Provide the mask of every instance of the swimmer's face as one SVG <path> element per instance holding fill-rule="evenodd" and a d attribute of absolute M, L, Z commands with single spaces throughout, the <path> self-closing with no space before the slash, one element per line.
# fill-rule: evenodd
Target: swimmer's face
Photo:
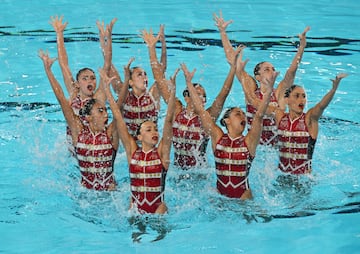
<path fill-rule="evenodd" d="M 201 86 L 199 85 L 195 87 L 195 89 L 198 95 L 202 101 L 203 105 L 206 103 L 206 96 L 205 89 Z"/>
<path fill-rule="evenodd" d="M 229 127 L 237 132 L 243 132 L 245 128 L 246 124 L 246 116 L 245 114 L 240 108 L 236 107 L 234 108 L 233 108 L 228 117 L 229 118 L 225 118 L 224 120 L 226 124 L 226 127 L 229 131 Z"/>
<path fill-rule="evenodd" d="M 103 130 L 106 126 L 108 123 L 108 114 L 105 105 L 101 103 L 97 102 L 93 105 L 93 106 L 90 112 L 89 119 L 88 121 L 94 126 L 96 130 Z"/>
<path fill-rule="evenodd" d="M 154 146 L 158 143 L 159 139 L 159 133 L 158 131 L 157 124 L 151 121 L 146 121 L 141 124 L 139 132 L 138 139 L 139 140 L 144 144 L 151 145 L 149 146 Z"/>
<path fill-rule="evenodd" d="M 95 91 L 96 87 L 96 77 L 94 72 L 88 69 L 87 69 L 83 71 L 82 70 L 78 77 L 77 83 L 78 83 L 80 95 L 84 98 L 88 97 L 92 97 Z"/>
<path fill-rule="evenodd" d="M 259 68 L 256 73 L 255 78 L 260 82 L 265 78 L 266 78 L 270 79 L 274 74 L 276 71 L 274 67 L 271 63 L 267 62 L 264 62 L 260 64 Z"/>
<path fill-rule="evenodd" d="M 301 114 L 304 110 L 306 103 L 307 102 L 305 90 L 301 87 L 295 87 L 290 93 L 287 99 L 288 106 L 290 111 L 292 111 L 298 114 Z"/>
<path fill-rule="evenodd" d="M 129 81 L 129 83 L 132 88 L 135 92 L 145 92 L 147 88 L 148 84 L 148 78 L 147 73 L 141 68 L 137 67 L 133 69 L 131 74 L 131 78 Z"/>
<path fill-rule="evenodd" d="M 202 101 L 203 105 L 203 107 L 206 103 L 206 94 L 205 90 L 201 85 L 197 85 L 196 87 L 195 85 L 195 89 L 197 94 Z M 190 95 L 185 97 L 185 100 L 187 104 L 192 103 L 193 103 L 191 99 Z"/>

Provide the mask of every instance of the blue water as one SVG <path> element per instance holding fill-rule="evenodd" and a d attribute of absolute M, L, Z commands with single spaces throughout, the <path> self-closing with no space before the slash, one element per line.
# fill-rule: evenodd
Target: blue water
<path fill-rule="evenodd" d="M 271 1 L 157 1 L 153 3 L 149 1 L 106 1 L 99 3 L 92 1 L 63 1 L 53 3 L 41 3 L 25 1 L 1 1 L 0 17 L 0 149 L 1 153 L 0 210 L 0 253 L 186 253 L 360 253 L 360 175 L 359 171 L 360 91 L 359 87 L 360 47 L 360 4 L 356 1 Z M 246 44 L 245 57 L 250 59 L 247 68 L 250 73 L 257 61 L 271 61 L 280 73 L 279 81 L 284 74 L 296 51 L 297 35 L 308 25 L 312 27 L 307 36 L 308 45 L 297 73 L 296 83 L 304 86 L 308 95 L 308 109 L 318 102 L 331 86 L 330 79 L 340 72 L 350 73 L 348 77 L 342 81 L 333 101 L 324 112 L 314 156 L 314 171 L 311 177 L 305 177 L 295 186 L 277 186 L 276 153 L 259 148 L 250 173 L 250 183 L 255 199 L 245 202 L 227 199 L 216 194 L 213 161 L 209 148 L 209 168 L 184 173 L 171 166 L 167 179 L 166 199 L 170 212 L 163 217 L 140 218 L 134 225 L 128 221 L 133 215 L 128 211 L 129 197 L 129 181 L 125 154 L 120 150 L 116 160 L 115 171 L 119 186 L 117 192 L 101 193 L 84 190 L 79 184 L 79 174 L 64 145 L 66 125 L 59 106 L 47 80 L 37 52 L 40 48 L 49 50 L 51 56 L 56 56 L 55 34 L 49 22 L 50 16 L 62 13 L 69 24 L 65 33 L 70 68 L 74 75 L 78 69 L 87 66 L 97 70 L 103 62 L 99 47 L 96 20 L 104 20 L 107 24 L 114 17 L 119 18 L 114 28 L 114 63 L 120 70 L 133 55 L 136 59 L 134 65 L 140 65 L 150 72 L 147 48 L 138 36 L 141 30 L 152 28 L 157 32 L 160 24 L 165 24 L 168 50 L 168 75 L 182 62 L 197 70 L 195 79 L 205 85 L 210 102 L 216 96 L 228 71 L 219 36 L 211 15 L 221 9 L 226 20 L 232 19 L 234 23 L 228 29 L 229 38 L 236 44 Z M 238 105 L 244 108 L 244 96 L 236 80 L 225 106 Z M 185 84 L 181 73 L 177 79 L 179 99 Z M 63 80 L 57 63 L 53 68 L 58 80 Z M 146 225 L 145 234 L 138 234 L 141 230 L 136 225 Z"/>

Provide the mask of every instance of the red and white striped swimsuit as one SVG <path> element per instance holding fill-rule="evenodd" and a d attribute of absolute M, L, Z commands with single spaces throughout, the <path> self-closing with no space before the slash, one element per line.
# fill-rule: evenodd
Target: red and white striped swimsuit
<path fill-rule="evenodd" d="M 114 187 L 116 184 L 113 172 L 114 161 L 116 156 L 116 151 L 113 147 L 110 137 L 107 135 L 106 130 L 96 134 L 92 133 L 88 126 L 85 126 L 79 135 L 76 147 L 76 155 L 82 177 L 81 181 L 82 185 L 89 189 L 102 190 L 107 190 Z"/>
<path fill-rule="evenodd" d="M 202 124 L 198 115 L 191 116 L 187 116 L 185 108 L 176 117 L 173 126 L 173 136 L 174 158 L 174 164 L 184 169 L 186 169 L 197 166 L 201 166 L 206 164 L 206 149 L 209 138 L 202 128 Z"/>
<path fill-rule="evenodd" d="M 165 177 L 166 172 L 162 164 L 160 156 L 157 151 L 157 147 L 147 152 L 141 151 L 143 149 L 139 148 L 133 153 L 129 168 L 130 173 L 131 189 L 131 195 L 133 204 L 135 205 L 139 212 L 144 213 L 155 213 L 160 204 L 164 201 L 164 197 Z"/>
<path fill-rule="evenodd" d="M 312 157 L 316 140 L 311 138 L 306 125 L 305 120 L 305 112 L 301 116 L 291 121 L 289 114 L 285 114 L 281 120 L 279 124 L 278 133 L 279 131 L 279 146 L 280 156 L 279 169 L 284 172 L 294 174 L 302 174 L 307 173 L 311 171 L 311 167 Z"/>
<path fill-rule="evenodd" d="M 147 120 L 151 121 L 156 123 L 158 119 L 158 110 L 155 101 L 148 91 L 142 95 L 138 97 L 131 91 L 130 91 L 124 103 L 123 108 L 123 114 L 124 120 L 128 128 L 129 133 L 136 138 L 136 133 L 141 123 Z"/>
<path fill-rule="evenodd" d="M 262 124 L 263 128 L 259 144 L 264 145 L 273 145 L 277 144 L 278 139 L 277 134 L 277 129 L 276 122 L 274 116 L 275 115 L 264 115 Z M 255 107 L 250 104 L 247 104 L 246 109 L 247 110 L 246 117 L 247 115 L 248 129 L 250 130 L 253 119 L 254 116 L 257 110 Z M 277 98 L 275 96 L 274 91 L 273 91 L 271 96 L 269 105 L 278 106 Z M 263 95 L 260 89 L 258 87 L 255 91 L 255 94 L 257 98 L 262 100 L 263 99 Z"/>
<path fill-rule="evenodd" d="M 249 188 L 248 176 L 252 161 L 254 157 L 250 155 L 247 146 L 245 142 L 245 137 L 243 136 L 233 139 L 227 134 L 224 134 L 222 138 L 218 142 L 214 153 L 215 159 L 217 179 L 217 188 L 220 193 L 228 197 L 235 198 L 241 198 L 242 194 Z"/>

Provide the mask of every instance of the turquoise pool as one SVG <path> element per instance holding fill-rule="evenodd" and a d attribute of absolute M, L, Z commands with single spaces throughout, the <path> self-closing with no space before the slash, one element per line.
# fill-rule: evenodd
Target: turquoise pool
<path fill-rule="evenodd" d="M 0 183 L 0 253 L 145 253 L 279 253 L 360 253 L 360 175 L 359 171 L 360 95 L 359 83 L 360 77 L 360 4 L 356 0 L 334 1 L 242 1 L 134 1 L 130 3 L 126 1 L 62 1 L 39 3 L 35 1 L 2 1 L 0 14 L 0 142 L 2 179 Z M 133 55 L 136 65 L 141 65 L 151 74 L 146 46 L 139 37 L 140 30 L 152 28 L 157 32 L 160 24 L 165 24 L 168 50 L 168 69 L 169 75 L 182 62 L 197 70 L 194 80 L 200 82 L 206 87 L 209 101 L 216 95 L 228 71 L 228 65 L 224 56 L 219 34 L 211 15 L 221 9 L 226 20 L 235 20 L 227 31 L 234 44 L 242 43 L 248 45 L 243 55 L 251 60 L 246 67 L 251 71 L 256 63 L 264 60 L 272 62 L 282 77 L 296 52 L 297 35 L 307 26 L 311 26 L 303 59 L 297 73 L 296 83 L 304 86 L 308 95 L 308 108 L 318 102 L 331 86 L 330 78 L 342 71 L 350 75 L 343 80 L 332 102 L 323 114 L 317 143 L 314 154 L 314 174 L 299 180 L 296 185 L 284 187 L 277 184 L 276 153 L 259 148 L 250 173 L 250 182 L 254 196 L 254 200 L 241 202 L 220 197 L 216 192 L 213 162 L 209 146 L 209 169 L 194 169 L 193 173 L 181 171 L 171 165 L 167 180 L 166 199 L 170 212 L 163 217 L 150 216 L 130 223 L 131 214 L 128 210 L 129 198 L 129 179 L 125 153 L 119 149 L 114 171 L 119 184 L 118 190 L 110 193 L 101 193 L 85 190 L 79 184 L 79 173 L 65 146 L 65 121 L 36 52 L 40 49 L 47 49 L 52 57 L 56 55 L 55 35 L 49 22 L 51 15 L 62 15 L 69 24 L 65 33 L 70 66 L 74 75 L 78 69 L 87 66 L 96 70 L 103 64 L 98 41 L 97 19 L 108 23 L 114 17 L 119 18 L 113 30 L 113 61 L 120 70 Z M 225 106 L 237 105 L 244 108 L 244 95 L 236 79 Z M 177 79 L 179 99 L 185 85 L 182 73 Z M 58 79 L 62 81 L 60 68 L 56 63 L 53 69 Z"/>

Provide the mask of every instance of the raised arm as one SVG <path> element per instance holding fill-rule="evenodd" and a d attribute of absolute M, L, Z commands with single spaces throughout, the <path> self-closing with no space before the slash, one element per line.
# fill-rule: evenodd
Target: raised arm
<path fill-rule="evenodd" d="M 146 44 L 147 44 L 149 55 L 150 62 L 152 70 L 153 75 L 155 80 L 155 84 L 150 88 L 150 92 L 153 96 L 157 102 L 160 98 L 161 95 L 167 103 L 168 99 L 169 101 L 170 94 L 170 90 L 167 86 L 166 82 L 156 82 L 161 79 L 165 76 L 164 74 L 166 67 L 163 63 L 158 61 L 156 51 L 156 45 L 157 41 L 159 41 L 161 36 L 161 32 L 160 30 L 159 34 L 155 37 L 151 28 L 148 33 L 145 29 L 141 31 L 142 35 L 141 36 Z M 162 57 L 163 59 L 163 54 Z"/>
<path fill-rule="evenodd" d="M 215 20 L 215 25 L 217 26 L 221 36 L 221 39 L 222 43 L 225 53 L 227 59 L 230 59 L 231 55 L 232 54 L 234 50 L 232 45 L 227 35 L 226 30 L 228 26 L 229 25 L 234 22 L 232 20 L 226 21 L 224 20 L 222 15 L 222 11 L 220 11 L 218 17 L 214 12 L 213 16 L 214 22 Z"/>
<path fill-rule="evenodd" d="M 51 16 L 50 19 L 50 23 L 53 27 L 56 33 L 57 48 L 59 64 L 62 72 L 64 83 L 69 94 L 71 98 L 72 97 L 77 93 L 77 89 L 75 85 L 75 81 L 70 70 L 68 62 L 68 58 L 65 46 L 64 37 L 64 31 L 68 23 L 69 22 L 63 22 L 63 16 L 57 17 L 59 16 Z"/>
<path fill-rule="evenodd" d="M 50 58 L 48 52 L 44 52 L 43 50 L 39 50 L 38 55 L 43 61 L 45 71 L 52 88 L 57 99 L 61 107 L 63 114 L 70 129 L 71 129 L 73 140 L 75 142 L 78 140 L 74 138 L 77 137 L 80 129 L 81 123 L 80 118 L 75 115 L 73 110 L 69 102 L 65 96 L 60 84 L 55 77 L 51 69 L 52 65 L 56 60 L 56 58 Z"/>
<path fill-rule="evenodd" d="M 244 46 L 240 46 L 235 50 L 234 50 L 230 53 L 229 54 L 228 62 L 230 65 L 230 69 L 222 88 L 209 109 L 207 109 L 210 115 L 210 116 L 214 119 L 215 123 L 220 114 L 223 108 L 226 99 L 229 94 L 233 84 L 234 77 L 236 70 L 237 59 L 241 51 L 243 50 Z"/>
<path fill-rule="evenodd" d="M 232 20 L 226 22 L 223 18 L 221 10 L 218 17 L 216 14 L 213 14 L 215 24 L 218 28 L 220 33 L 222 44 L 225 52 L 226 58 L 230 61 L 231 61 L 231 57 L 234 53 L 234 50 L 226 32 L 227 26 L 233 22 Z M 248 60 L 244 62 L 240 61 L 244 64 L 242 68 L 237 67 L 236 74 L 237 78 L 242 85 L 243 89 L 249 89 L 247 90 L 252 92 L 255 91 L 256 87 L 257 87 L 256 82 L 245 70 L 245 66 Z M 245 90 L 244 91 L 245 95 L 245 99 L 248 100 L 246 96 L 247 91 Z M 242 51 L 240 57 L 239 57 L 241 61 L 242 55 Z"/>
<path fill-rule="evenodd" d="M 193 101 L 195 111 L 200 117 L 204 131 L 209 135 L 211 136 L 213 149 L 214 149 L 217 142 L 222 136 L 223 134 L 222 130 L 215 123 L 215 122 L 210 115 L 209 112 L 204 109 L 203 104 L 201 99 L 198 95 L 192 83 L 192 79 L 196 70 L 195 69 L 191 72 L 188 70 L 186 65 L 181 63 L 181 67 L 184 73 L 186 84 L 190 94 L 190 96 Z"/>
<path fill-rule="evenodd" d="M 142 32 L 142 37 L 148 47 L 149 53 L 150 62 L 153 75 L 160 95 L 164 100 L 167 104 L 170 98 L 171 90 L 168 86 L 172 86 L 170 81 L 166 79 L 166 82 L 162 82 L 165 76 L 166 64 L 163 59 L 164 51 L 162 51 L 162 59 L 160 63 L 157 58 L 156 49 L 156 44 L 159 39 L 161 40 L 163 31 L 163 29 L 161 25 L 159 34 L 155 37 L 151 29 L 148 33 L 145 29 Z M 181 111 L 182 107 L 182 103 L 175 97 L 175 110 L 174 114 L 177 115 Z M 161 44 L 164 45 L 164 43 Z"/>
<path fill-rule="evenodd" d="M 308 127 L 310 135 L 314 138 L 316 138 L 318 133 L 318 121 L 322 114 L 333 98 L 341 80 L 347 76 L 348 75 L 344 73 L 340 73 L 334 78 L 336 79 L 331 79 L 332 83 L 332 89 L 324 96 L 320 102 L 316 104 L 313 108 L 309 109 L 307 113 L 307 121 L 306 123 Z"/>
<path fill-rule="evenodd" d="M 100 69 L 99 72 L 102 79 L 105 94 L 108 101 L 113 114 L 114 119 L 117 130 L 120 140 L 121 140 L 127 155 L 128 163 L 130 164 L 131 157 L 137 148 L 137 146 L 136 142 L 133 137 L 129 134 L 128 130 L 121 113 L 119 108 L 116 103 L 114 98 L 110 90 L 110 85 L 112 81 L 115 77 L 108 78 L 106 71 L 104 69 Z"/>
<path fill-rule="evenodd" d="M 167 65 L 167 48 L 165 35 L 164 28 L 165 30 L 165 25 L 161 24 L 163 25 L 160 25 L 159 35 L 159 39 L 161 43 L 161 57 L 160 61 L 163 67 L 163 73 L 166 73 Z"/>
<path fill-rule="evenodd" d="M 249 151 L 252 156 L 255 156 L 256 148 L 259 142 L 261 136 L 263 123 L 262 125 L 264 114 L 265 114 L 269 104 L 272 92 L 276 77 L 277 77 L 278 73 L 274 73 L 272 77 L 269 79 L 264 79 L 262 82 L 267 85 L 266 86 L 266 90 L 263 98 L 260 103 L 254 116 L 251 128 L 245 138 L 245 141 L 247 145 Z"/>
<path fill-rule="evenodd" d="M 124 66 L 124 73 L 125 79 L 123 83 L 119 86 L 117 91 L 118 97 L 117 104 L 120 109 L 121 110 L 122 110 L 123 104 L 126 99 L 127 96 L 129 91 L 129 82 L 131 73 L 130 69 L 131 63 L 136 59 L 133 57 L 131 58 L 130 58 L 126 66 Z M 111 67 L 114 68 L 116 67 Z"/>
<path fill-rule="evenodd" d="M 243 54 L 243 50 L 237 59 L 236 72 L 237 77 L 242 87 L 245 96 L 245 100 L 247 104 L 248 103 L 252 105 L 256 105 L 256 103 L 261 100 L 256 97 L 255 92 L 257 85 L 255 80 L 253 77 L 246 73 L 245 69 L 247 62 L 248 64 L 249 59 L 243 60 L 242 58 Z"/>
<path fill-rule="evenodd" d="M 125 85 L 125 82 L 123 82 L 119 73 L 117 69 L 113 63 L 111 63 L 110 71 L 108 72 L 108 76 L 111 77 L 115 77 L 111 84 L 112 84 L 112 87 L 116 94 L 119 96 L 120 92 L 121 92 L 121 88 Z"/>
<path fill-rule="evenodd" d="M 152 70 L 153 75 L 156 80 L 160 78 L 163 78 L 164 74 L 164 67 L 162 63 L 158 61 L 156 51 L 156 44 L 160 37 L 160 33 L 155 37 L 151 28 L 148 33 L 145 29 L 141 31 L 141 36 L 144 41 L 147 45 L 148 49 L 150 62 Z M 169 98 L 171 92 L 169 90 Z"/>
<path fill-rule="evenodd" d="M 174 78 L 168 80 L 164 79 L 165 75 L 166 64 L 163 63 L 162 59 L 160 63 L 157 58 L 155 45 L 156 45 L 157 38 L 161 38 L 161 31 L 155 38 L 150 29 L 150 33 L 147 33 L 146 30 L 143 30 L 142 37 L 147 44 L 148 45 L 150 62 L 153 74 L 160 94 L 166 103 L 168 104 L 171 93 L 172 81 L 176 82 Z M 182 104 L 178 98 L 175 98 L 175 108 L 174 115 L 177 115 L 182 109 Z"/>
<path fill-rule="evenodd" d="M 115 17 L 114 19 L 112 19 L 110 23 L 105 26 L 103 22 L 97 21 L 96 23 L 99 30 L 99 39 L 104 59 L 104 63 L 103 68 L 108 74 L 111 70 L 112 62 L 112 33 L 113 27 L 117 20 Z"/>
<path fill-rule="evenodd" d="M 100 44 L 104 59 L 104 64 L 103 69 L 108 73 L 106 74 L 110 77 L 115 77 L 112 82 L 112 85 L 114 90 L 118 95 L 121 86 L 123 83 L 119 74 L 115 66 L 113 65 L 112 60 L 112 32 L 113 26 L 117 20 L 115 17 L 111 22 L 110 24 L 105 27 L 103 22 L 97 21 L 97 26 L 99 30 L 99 38 Z M 106 53 L 107 50 L 107 55 Z"/>
<path fill-rule="evenodd" d="M 179 70 L 177 68 L 173 76 L 171 77 L 170 82 L 171 85 L 170 90 L 171 91 L 170 96 L 168 103 L 167 113 L 165 119 L 162 138 L 158 148 L 163 163 L 164 169 L 168 169 L 170 162 L 170 153 L 172 141 L 173 133 L 173 127 L 172 129 L 174 119 L 175 117 L 175 104 L 176 82 L 176 75 L 178 74 Z M 162 82 L 166 82 L 165 77 L 162 81 Z"/>
<path fill-rule="evenodd" d="M 286 73 L 283 80 L 281 81 L 276 89 L 275 94 L 278 99 L 280 107 L 283 108 L 285 107 L 284 102 L 284 96 L 286 89 L 287 89 L 292 85 L 293 85 L 298 67 L 301 62 L 304 51 L 307 43 L 306 40 L 306 34 L 310 29 L 310 27 L 306 27 L 302 33 L 298 35 L 300 42 L 297 52 L 293 59 L 291 64 Z"/>
<path fill-rule="evenodd" d="M 108 74 L 110 72 L 112 63 L 112 30 L 114 25 L 117 20 L 115 17 L 105 28 L 104 22 L 97 21 L 96 23 L 99 30 L 99 39 L 104 59 L 104 63 L 103 68 Z M 105 93 L 104 94 L 105 89 L 101 86 L 105 84 L 103 83 L 101 79 L 102 77 L 100 76 L 99 88 L 95 91 L 94 97 L 99 100 L 105 102 L 106 98 Z M 114 79 L 115 79 L 116 75 L 115 78 L 113 75 Z"/>

